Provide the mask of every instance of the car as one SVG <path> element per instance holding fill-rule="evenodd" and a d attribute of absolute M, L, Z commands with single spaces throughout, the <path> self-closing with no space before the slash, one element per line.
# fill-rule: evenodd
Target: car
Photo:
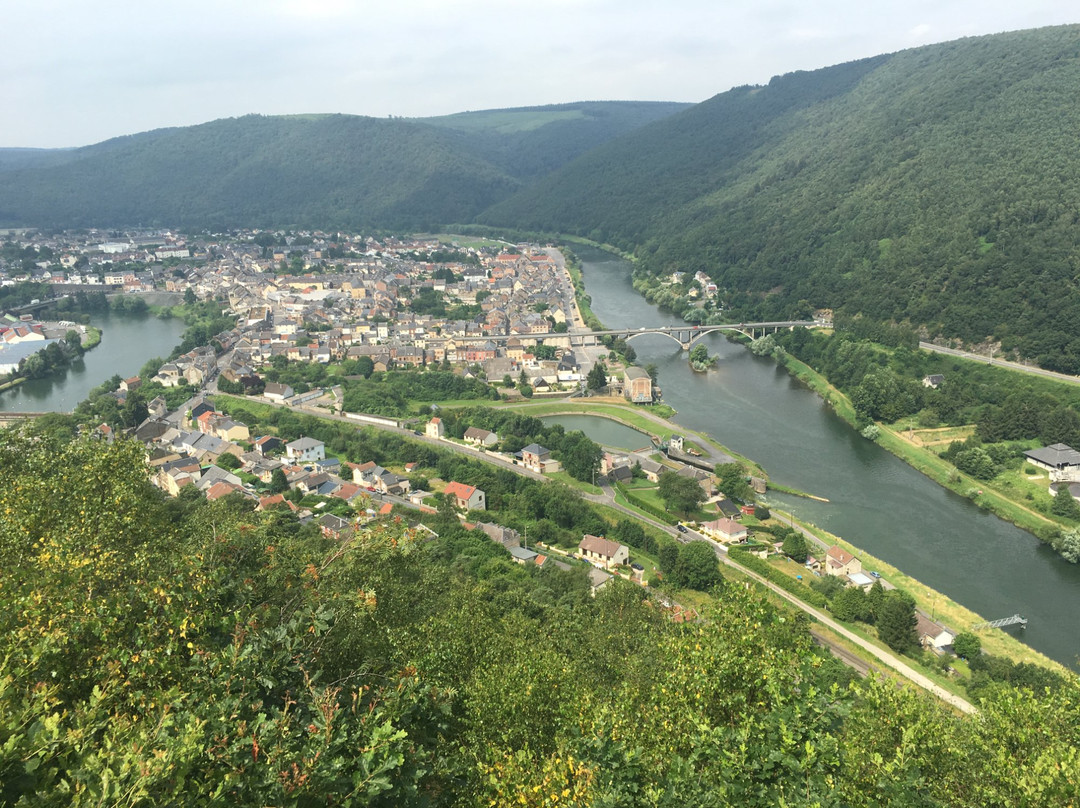
<path fill-rule="evenodd" d="M 881 578 L 881 574 L 878 572 L 874 571 L 870 571 L 869 574 L 873 577 L 879 579 Z"/>
<path fill-rule="evenodd" d="M 682 533 L 687 533 L 687 529 L 684 525 L 680 524 L 679 523 L 676 527 L 679 532 Z"/>

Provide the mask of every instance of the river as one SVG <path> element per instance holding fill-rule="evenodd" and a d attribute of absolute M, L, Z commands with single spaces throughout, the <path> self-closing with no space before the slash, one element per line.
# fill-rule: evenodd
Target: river
<path fill-rule="evenodd" d="M 829 504 L 769 492 L 769 501 L 875 555 L 950 598 L 992 620 L 1019 613 L 1030 619 L 1027 628 L 1008 630 L 1040 652 L 1074 669 L 1080 652 L 1080 632 L 1073 617 L 1080 612 L 1080 566 L 1070 564 L 1029 534 L 941 487 L 877 445 L 860 437 L 827 407 L 820 398 L 769 359 L 753 356 L 748 350 L 717 335 L 705 337 L 711 353 L 721 356 L 717 368 L 706 373 L 693 373 L 683 352 L 668 337 L 644 334 L 632 340 L 640 364 L 656 363 L 665 402 L 679 411 L 674 422 L 707 433 L 731 449 L 762 464 L 776 483 L 828 498 Z M 604 251 L 574 246 L 583 263 L 586 288 L 597 316 L 609 327 L 620 328 L 681 324 L 680 319 L 648 303 L 631 287 L 631 265 Z"/>
<path fill-rule="evenodd" d="M 161 319 L 149 314 L 103 312 L 93 314 L 92 325 L 102 329 L 101 343 L 85 353 L 82 359 L 73 363 L 66 371 L 46 378 L 29 381 L 0 394 L 0 412 L 71 412 L 79 402 L 85 400 L 91 390 L 116 374 L 126 378 L 137 374 L 147 361 L 156 357 L 167 358 L 180 342 L 186 326 L 180 318 Z"/>

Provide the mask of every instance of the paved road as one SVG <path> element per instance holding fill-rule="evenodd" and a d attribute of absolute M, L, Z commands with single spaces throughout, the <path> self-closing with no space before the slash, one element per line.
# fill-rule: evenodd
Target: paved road
<path fill-rule="evenodd" d="M 682 533 L 667 525 L 623 507 L 613 502 L 613 492 L 608 486 L 604 486 L 604 500 L 591 496 L 590 500 L 614 507 L 652 525 L 680 541 L 704 540 L 712 545 L 719 560 L 724 564 L 738 570 L 774 592 L 821 623 L 857 645 L 887 667 L 895 671 L 952 706 L 966 713 L 975 713 L 975 708 L 970 703 L 946 690 L 913 668 L 894 654 L 864 639 L 840 624 L 826 614 L 800 600 L 777 585 L 729 559 L 726 547 L 693 530 Z M 866 662 L 854 655 L 844 647 L 830 642 L 822 635 L 816 634 L 817 641 L 828 646 L 837 657 L 863 675 L 870 669 Z"/>
<path fill-rule="evenodd" d="M 1016 371 L 1045 377 L 1074 384 L 1080 384 L 1080 377 L 1065 374 L 1002 359 L 996 359 L 991 357 L 936 345 L 926 342 L 919 342 L 920 348 L 932 352 L 959 357 L 992 365 Z"/>
<path fill-rule="evenodd" d="M 609 485 L 601 485 L 602 493 L 583 495 L 587 500 L 605 505 L 649 524 L 682 542 L 700 539 L 710 543 L 722 563 L 732 567 L 758 582 L 860 647 L 884 664 L 963 712 L 972 713 L 976 710 L 969 702 L 945 690 L 891 653 L 863 639 L 822 612 L 801 601 L 778 586 L 728 559 L 726 547 L 693 530 L 681 533 L 674 528 L 614 502 L 614 492 Z M 335 415 L 314 407 L 296 407 L 291 409 L 356 426 L 370 426 L 408 436 L 412 439 L 483 461 L 541 481 L 548 481 L 545 477 L 494 455 L 447 441 L 429 438 L 399 427 L 363 422 Z M 849 662 L 850 653 L 843 649 L 832 648 L 843 661 Z M 256 399 L 261 402 L 282 408 L 288 405 Z M 858 670 L 861 665 L 851 665 Z"/>

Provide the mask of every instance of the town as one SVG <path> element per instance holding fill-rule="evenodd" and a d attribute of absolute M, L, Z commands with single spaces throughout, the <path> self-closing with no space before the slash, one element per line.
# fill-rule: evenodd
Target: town
<path fill-rule="evenodd" d="M 255 501 L 258 508 L 287 507 L 303 522 L 315 521 L 324 535 L 341 539 L 396 508 L 431 513 L 441 504 L 503 546 L 518 563 L 564 565 L 564 558 L 587 561 L 594 592 L 617 574 L 644 585 L 659 572 L 635 562 L 627 545 L 584 531 L 572 553 L 534 543 L 514 529 L 477 518 L 486 509 L 485 490 L 458 479 L 432 480 L 416 474 L 418 463 L 408 461 L 391 470 L 366 457 L 354 462 L 327 452 L 325 441 L 302 435 L 286 441 L 271 433 L 253 434 L 245 421 L 215 408 L 214 393 L 244 396 L 246 401 L 392 431 L 459 451 L 466 447 L 483 460 L 543 480 L 563 472 L 559 453 L 535 442 L 507 450 L 496 431 L 473 425 L 450 436 L 438 414 L 408 416 L 398 408 L 349 407 L 344 381 L 392 371 L 451 370 L 455 378 L 476 383 L 468 394 L 512 400 L 605 391 L 635 403 L 651 403 L 657 395 L 654 376 L 633 364 L 634 352 L 623 339 L 579 339 L 576 353 L 571 338 L 589 331 L 562 251 L 530 244 L 447 245 L 435 237 L 373 239 L 315 232 L 286 233 L 250 231 L 219 239 L 189 239 L 167 232 L 66 235 L 6 243 L 0 291 L 37 284 L 41 295 L 5 313 L 0 336 L 25 359 L 28 344 L 51 342 L 62 323 L 38 323 L 33 317 L 57 298 L 79 301 L 107 291 L 115 301 L 210 307 L 232 325 L 157 367 L 152 375 L 122 379 L 108 394 L 120 408 L 144 401 L 128 431 L 146 445 L 153 482 L 174 497 L 189 488 L 210 500 L 235 495 Z M 602 483 L 594 500 L 638 518 L 651 507 L 629 490 L 623 494 L 639 511 L 617 505 L 614 490 L 640 477 L 655 485 L 663 474 L 678 475 L 695 488 L 716 518 L 681 521 L 664 529 L 679 542 L 707 541 L 722 558 L 730 547 L 755 546 L 754 553 L 783 553 L 785 542 L 759 530 L 756 537 L 739 520 L 756 512 L 752 490 L 737 503 L 720 491 L 711 465 L 734 460 L 712 452 L 703 463 L 700 450 L 673 435 L 661 463 L 654 454 L 602 451 L 577 479 Z M 792 555 L 808 575 L 829 574 L 865 596 L 873 587 L 894 588 L 879 576 L 869 577 L 843 547 L 820 547 L 825 564 L 806 551 Z M 948 649 L 955 634 L 920 615 L 920 638 L 928 648 Z M 97 433 L 112 441 L 114 428 L 102 422 Z"/>
<path fill-rule="evenodd" d="M 149 302 L 216 301 L 239 321 L 236 329 L 218 336 L 227 354 L 215 364 L 205 352 L 182 356 L 159 371 L 162 384 L 207 386 L 219 372 L 229 385 L 253 379 L 253 369 L 275 358 L 326 364 L 332 360 L 360 360 L 378 370 L 466 365 L 469 373 L 493 380 L 509 377 L 524 384 L 518 392 L 540 395 L 578 390 L 599 357 L 616 357 L 597 340 L 582 340 L 578 355 L 571 348 L 571 334 L 588 330 L 577 308 L 573 284 L 559 251 L 530 245 L 447 248 L 434 238 L 376 239 L 311 232 L 289 235 L 251 231 L 218 240 L 182 238 L 171 233 L 107 234 L 64 235 L 6 244 L 0 272 L 0 289 L 30 282 L 77 301 L 97 292 L 130 295 Z M 50 304 L 43 293 L 0 318 L 0 364 L 10 372 L 28 355 L 27 341 L 46 343 L 52 335 L 33 322 L 33 312 Z M 655 399 L 654 382 L 641 369 L 631 365 L 605 379 L 605 384 L 639 403 Z"/>

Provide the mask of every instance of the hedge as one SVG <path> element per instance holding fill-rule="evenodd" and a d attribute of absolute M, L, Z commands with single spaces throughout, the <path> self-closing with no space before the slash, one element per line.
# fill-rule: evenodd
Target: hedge
<path fill-rule="evenodd" d="M 827 608 L 828 602 L 823 594 L 781 572 L 767 562 L 753 555 L 746 548 L 732 548 L 728 554 L 733 561 L 757 573 L 771 582 L 776 584 L 801 600 L 819 608 Z"/>
<path fill-rule="evenodd" d="M 616 488 L 631 504 L 668 524 L 673 525 L 678 524 L 678 519 L 674 517 L 652 504 L 639 498 L 620 483 L 616 483 Z"/>

